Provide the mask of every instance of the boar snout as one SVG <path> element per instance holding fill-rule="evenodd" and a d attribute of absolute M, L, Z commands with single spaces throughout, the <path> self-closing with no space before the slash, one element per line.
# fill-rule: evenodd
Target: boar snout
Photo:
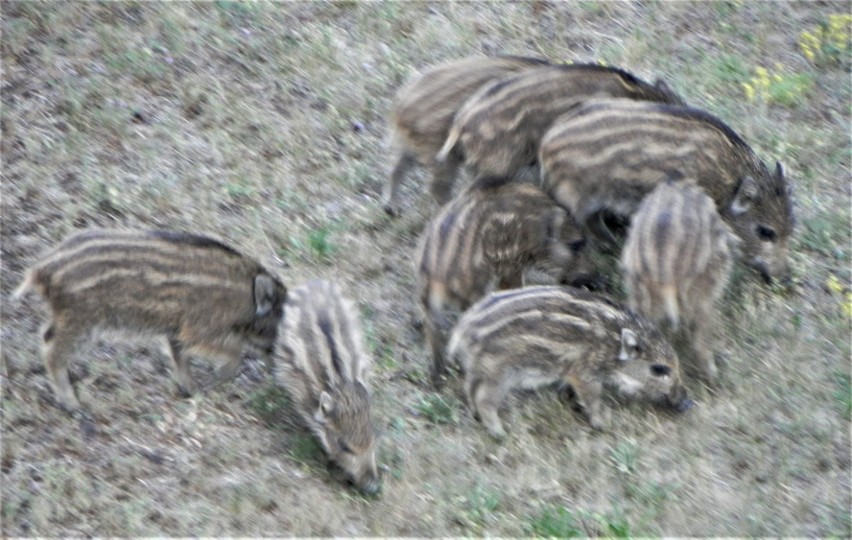
<path fill-rule="evenodd" d="M 366 471 L 361 472 L 360 474 L 351 476 L 349 479 L 350 483 L 358 489 L 362 494 L 370 496 L 378 495 L 381 491 L 381 480 L 380 475 L 374 462 L 372 462 Z"/>
<path fill-rule="evenodd" d="M 668 396 L 668 404 L 679 413 L 682 413 L 688 410 L 694 406 L 694 401 L 688 397 L 686 389 L 682 386 L 676 386 Z"/>
<path fill-rule="evenodd" d="M 380 494 L 381 490 L 381 483 L 378 474 L 358 486 L 359 491 L 366 495 L 373 496 Z"/>

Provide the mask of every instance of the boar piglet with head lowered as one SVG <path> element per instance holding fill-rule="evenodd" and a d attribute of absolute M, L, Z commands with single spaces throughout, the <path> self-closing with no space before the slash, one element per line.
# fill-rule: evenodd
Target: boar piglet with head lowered
<path fill-rule="evenodd" d="M 498 415 L 498 407 L 512 389 L 533 389 L 549 385 L 571 388 L 579 406 L 594 429 L 602 429 L 601 399 L 605 388 L 610 387 L 626 397 L 644 399 L 683 411 L 692 405 L 681 382 L 678 358 L 672 347 L 649 321 L 617 306 L 602 297 L 575 288 L 547 286 L 526 288 L 493 293 L 476 304 L 463 315 L 453 332 L 448 348 L 449 357 L 458 361 L 465 374 L 465 391 L 468 405 L 494 438 L 503 438 L 506 434 Z"/>
<path fill-rule="evenodd" d="M 357 313 L 336 284 L 323 280 L 314 280 L 291 290 L 285 309 L 285 316 L 274 355 L 278 383 L 287 389 L 307 427 L 316 435 L 331 461 L 340 467 L 350 481 L 366 494 L 377 494 L 380 489 L 380 480 L 375 457 L 375 438 L 368 381 L 371 360 L 364 348 L 364 339 Z"/>

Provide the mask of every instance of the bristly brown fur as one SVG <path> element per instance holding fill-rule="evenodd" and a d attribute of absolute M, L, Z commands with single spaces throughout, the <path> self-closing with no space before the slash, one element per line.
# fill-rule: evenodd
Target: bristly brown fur
<path fill-rule="evenodd" d="M 621 262 L 631 309 L 648 317 L 658 323 L 667 321 L 672 329 L 676 329 L 682 318 L 691 334 L 692 349 L 707 379 L 713 380 L 717 372 L 712 341 L 717 315 L 713 306 L 724 290 L 732 266 L 732 252 L 736 245 L 736 238 L 719 216 L 714 201 L 690 180 L 673 183 L 662 183 L 643 200 L 633 218 L 629 234 L 622 253 Z"/>
<path fill-rule="evenodd" d="M 434 164 L 434 159 L 446 138 L 454 115 L 464 102 L 484 84 L 514 72 L 548 65 L 547 60 L 514 56 L 472 57 L 440 64 L 427 69 L 413 78 L 396 93 L 392 112 L 390 140 L 394 155 L 392 171 L 385 189 L 385 210 L 393 215 L 399 213 L 399 200 L 401 184 L 410 169 L 418 162 L 431 168 L 434 176 L 432 192 L 437 195 L 439 186 L 447 182 L 446 178 L 455 177 L 456 167 Z M 445 200 L 437 200 L 441 204 L 445 204 Z"/>
<path fill-rule="evenodd" d="M 445 206 L 427 227 L 421 240 L 417 259 L 418 283 L 424 315 L 424 328 L 432 353 L 432 378 L 435 385 L 440 386 L 444 369 L 443 358 L 451 311 L 462 312 L 494 287 L 502 289 L 519 287 L 523 284 L 525 272 L 532 268 L 541 269 L 551 283 L 590 281 L 591 266 L 585 255 L 583 234 L 571 216 L 538 188 L 530 184 L 513 183 L 505 179 L 487 177 L 480 179 Z"/>
<path fill-rule="evenodd" d="M 449 166 L 462 159 L 476 175 L 515 177 L 523 167 L 536 163 L 540 139 L 556 118 L 583 100 L 600 96 L 608 96 L 668 103 L 682 103 L 681 99 L 672 92 L 665 83 L 649 84 L 622 70 L 590 64 L 542 67 L 507 76 L 484 87 L 465 102 L 456 114 L 446 140 L 437 156 L 437 160 Z M 448 181 L 438 187 L 444 194 L 448 194 L 453 182 Z"/>
<path fill-rule="evenodd" d="M 603 426 L 600 412 L 601 396 L 605 386 L 612 386 L 625 395 L 659 401 L 678 408 L 688 407 L 686 392 L 680 382 L 678 358 L 670 345 L 653 325 L 642 317 L 614 306 L 595 295 L 567 287 L 528 287 L 489 295 L 469 309 L 462 317 L 453 332 L 447 353 L 459 362 L 466 374 L 465 386 L 468 405 L 493 436 L 500 438 L 506 435 L 496 412 L 508 392 L 515 388 L 532 389 L 553 384 L 571 387 L 590 424 L 597 429 Z"/>
<path fill-rule="evenodd" d="M 625 217 L 633 214 L 644 196 L 673 173 L 693 179 L 714 201 L 720 214 L 731 226 L 743 243 L 742 253 L 766 277 L 787 275 L 787 242 L 792 232 L 793 218 L 789 193 L 780 163 L 772 173 L 742 139 L 720 120 L 698 109 L 620 99 L 592 100 L 572 110 L 558 120 L 543 138 L 539 155 L 544 186 L 558 202 L 571 210 L 581 222 L 603 210 Z"/>
<path fill-rule="evenodd" d="M 366 492 L 373 493 L 379 489 L 379 476 L 376 464 L 374 434 L 368 386 L 368 378 L 371 360 L 364 348 L 363 334 L 356 310 L 337 285 L 326 280 L 314 280 L 290 291 L 276 350 L 276 377 L 280 384 L 287 389 L 305 423 L 318 438 L 330 459 L 340 465 L 354 483 Z"/>
<path fill-rule="evenodd" d="M 193 234 L 164 231 L 92 230 L 73 235 L 61 243 L 30 268 L 20 290 L 30 287 L 37 289 L 49 304 L 52 315 L 45 337 L 45 363 L 60 404 L 70 412 L 80 408 L 68 378 L 68 362 L 76 346 L 96 329 L 107 329 L 165 337 L 177 367 L 177 377 L 182 393 L 192 393 L 198 389 L 190 374 L 187 353 L 194 351 L 226 361 L 219 372 L 219 381 L 233 377 L 239 369 L 241 350 L 248 345 L 267 353 L 273 344 L 287 288 L 263 267 L 217 239 Z"/>

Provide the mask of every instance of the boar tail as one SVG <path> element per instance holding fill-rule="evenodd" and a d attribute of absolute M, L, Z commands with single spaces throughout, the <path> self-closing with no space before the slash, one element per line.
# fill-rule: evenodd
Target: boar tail
<path fill-rule="evenodd" d="M 665 315 L 672 329 L 676 330 L 679 323 L 679 310 L 676 285 L 668 284 L 662 286 L 660 294 L 662 298 Z"/>
<path fill-rule="evenodd" d="M 441 162 L 446 161 L 450 154 L 458 145 L 461 134 L 461 129 L 458 125 L 453 125 L 443 146 L 436 156 L 436 160 Z"/>

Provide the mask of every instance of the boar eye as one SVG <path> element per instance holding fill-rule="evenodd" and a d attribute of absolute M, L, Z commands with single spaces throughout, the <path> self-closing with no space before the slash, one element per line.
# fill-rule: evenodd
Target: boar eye
<path fill-rule="evenodd" d="M 652 373 L 656 376 L 665 376 L 669 374 L 671 370 L 671 368 L 665 365 L 657 364 L 652 364 L 651 369 Z"/>
<path fill-rule="evenodd" d="M 342 452 L 351 454 L 352 453 L 352 449 L 343 439 L 339 439 L 338 442 L 339 447 Z"/>
<path fill-rule="evenodd" d="M 757 225 L 757 233 L 761 240 L 766 241 L 774 242 L 777 237 L 775 230 L 771 228 L 761 225 Z"/>
<path fill-rule="evenodd" d="M 574 241 L 568 243 L 568 246 L 571 251 L 576 253 L 581 251 L 585 247 L 586 243 L 586 239 L 582 239 Z"/>

